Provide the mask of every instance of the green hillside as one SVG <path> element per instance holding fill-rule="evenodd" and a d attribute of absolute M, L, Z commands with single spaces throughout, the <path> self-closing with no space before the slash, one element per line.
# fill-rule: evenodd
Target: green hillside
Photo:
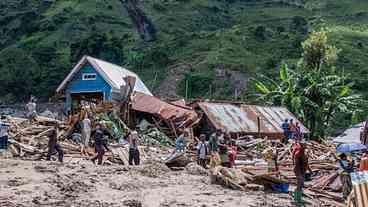
<path fill-rule="evenodd" d="M 23 100 L 31 93 L 43 98 L 51 96 L 59 83 L 81 56 L 87 54 L 123 65 L 139 74 L 155 93 L 164 96 L 185 95 L 186 79 L 188 83 L 188 98 L 200 97 L 226 99 L 234 97 L 234 90 L 241 94 L 236 97 L 245 99 L 249 90 L 245 90 L 248 78 L 261 74 L 271 76 L 277 73 L 276 69 L 281 62 L 285 61 L 292 65 L 299 59 L 301 52 L 301 43 L 310 31 L 324 27 L 329 30 L 329 38 L 341 51 L 337 69 L 349 73 L 357 91 L 367 94 L 368 63 L 368 1 L 362 0 L 175 0 L 153 0 L 149 1 L 129 0 L 102 0 L 98 1 L 86 0 L 2 0 L 0 6 L 0 96 L 6 101 Z"/>

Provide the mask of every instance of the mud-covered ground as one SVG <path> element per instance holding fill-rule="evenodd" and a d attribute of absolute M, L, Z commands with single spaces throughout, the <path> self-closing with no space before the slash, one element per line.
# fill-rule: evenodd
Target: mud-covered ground
<path fill-rule="evenodd" d="M 264 206 L 292 206 L 290 202 L 291 198 L 286 194 L 271 194 L 260 191 L 254 192 L 244 192 L 227 189 L 217 185 L 210 185 L 209 175 L 200 175 L 189 170 L 179 171 L 172 171 L 162 164 L 158 163 L 146 164 L 138 167 L 116 166 L 96 166 L 88 160 L 74 159 L 68 158 L 63 165 L 56 162 L 37 161 L 26 161 L 0 158 L 0 206 L 9 207 L 52 206 L 59 207 L 95 207 L 116 207 L 120 206 L 137 207 L 177 207 L 194 206 L 203 207 L 210 206 L 227 207 Z"/>

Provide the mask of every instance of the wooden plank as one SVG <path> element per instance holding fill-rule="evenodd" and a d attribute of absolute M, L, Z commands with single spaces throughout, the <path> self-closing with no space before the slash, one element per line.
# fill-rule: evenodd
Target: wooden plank
<path fill-rule="evenodd" d="M 356 199 L 355 199 L 357 207 L 364 207 L 364 202 L 363 204 L 362 196 L 360 190 L 359 185 L 355 185 L 354 184 L 353 189 L 355 196 Z"/>

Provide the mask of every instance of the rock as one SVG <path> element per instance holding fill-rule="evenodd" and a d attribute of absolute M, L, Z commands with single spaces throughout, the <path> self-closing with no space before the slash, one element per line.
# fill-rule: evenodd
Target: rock
<path fill-rule="evenodd" d="M 264 187 L 260 185 L 254 184 L 247 184 L 246 187 L 248 190 L 257 191 L 263 191 L 264 189 Z"/>
<path fill-rule="evenodd" d="M 205 169 L 196 163 L 194 162 L 192 162 L 187 165 L 185 169 L 186 171 L 187 172 L 192 175 L 197 175 L 208 176 L 209 174 L 209 172 Z"/>
<path fill-rule="evenodd" d="M 143 175 L 149 177 L 154 177 L 154 178 L 162 176 L 169 172 L 170 172 L 170 170 L 165 164 L 157 162 L 153 162 L 155 163 L 151 163 L 141 166 L 140 166 L 136 169 Z"/>

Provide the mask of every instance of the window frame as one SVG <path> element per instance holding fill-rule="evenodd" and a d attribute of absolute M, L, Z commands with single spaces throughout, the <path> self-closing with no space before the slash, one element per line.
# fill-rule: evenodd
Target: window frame
<path fill-rule="evenodd" d="M 95 73 L 83 73 L 82 76 L 82 80 L 85 81 L 90 81 L 98 79 L 97 78 L 97 74 Z M 89 76 L 94 76 L 92 77 L 87 77 Z"/>

